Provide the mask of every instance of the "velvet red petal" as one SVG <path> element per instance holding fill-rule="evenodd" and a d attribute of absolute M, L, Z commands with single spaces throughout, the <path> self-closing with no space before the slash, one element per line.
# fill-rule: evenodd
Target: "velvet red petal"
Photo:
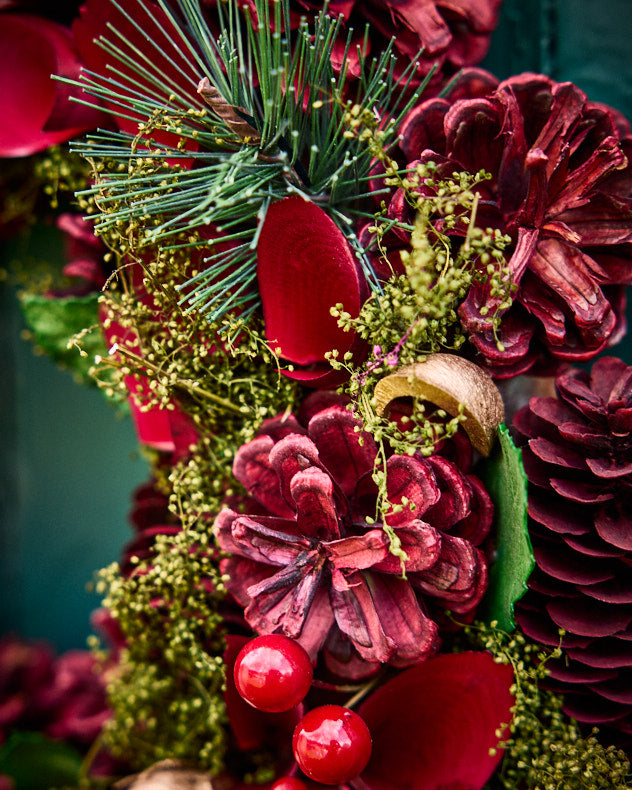
<path fill-rule="evenodd" d="M 8 13 L 2 15 L 0 23 L 0 109 L 2 116 L 0 127 L 0 157 L 27 156 L 69 139 L 97 125 L 102 116 L 99 111 L 77 112 L 77 105 L 59 106 L 54 127 L 45 132 L 44 128 L 54 108 L 61 89 L 50 77 L 55 73 L 70 77 L 78 77 L 80 65 L 70 32 L 60 24 L 32 15 Z"/>
<path fill-rule="evenodd" d="M 465 652 L 439 656 L 401 673 L 374 692 L 359 708 L 359 712 L 370 728 L 373 740 L 372 757 L 361 778 L 369 790 L 392 790 L 397 787 L 412 790 L 437 790 L 448 787 L 455 787 L 480 790 L 492 773 L 502 755 L 502 751 L 489 752 L 499 744 L 496 730 L 511 720 L 513 674 L 509 666 L 495 663 L 490 654 Z"/>
<path fill-rule="evenodd" d="M 352 250 L 342 233 L 325 211 L 299 197 L 289 197 L 270 206 L 263 224 L 257 249 L 259 290 L 261 295 L 267 338 L 281 349 L 281 356 L 294 363 L 305 365 L 324 361 L 326 352 L 335 348 L 343 353 L 351 347 L 354 335 L 341 330 L 329 310 L 339 301 L 353 317 L 358 315 L 366 285 Z"/>

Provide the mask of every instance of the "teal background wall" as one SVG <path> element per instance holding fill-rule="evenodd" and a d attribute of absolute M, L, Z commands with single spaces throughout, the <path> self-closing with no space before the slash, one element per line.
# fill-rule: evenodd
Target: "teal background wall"
<path fill-rule="evenodd" d="M 0 631 L 13 630 L 30 637 L 45 637 L 62 649 L 84 645 L 89 631 L 89 614 L 99 601 L 84 589 L 94 570 L 116 559 L 130 532 L 126 522 L 131 490 L 148 475 L 145 463 L 138 456 L 131 422 L 119 420 L 97 392 L 76 386 L 68 374 L 60 371 L 47 359 L 33 356 L 30 346 L 20 339 L 21 321 L 12 290 L 0 284 Z M 632 119 L 632 0 L 506 0 L 485 66 L 502 78 L 527 70 L 546 72 L 558 80 L 573 80 L 594 100 L 609 103 Z M 30 240 L 32 247 L 5 249 L 5 260 L 11 256 L 52 252 L 55 244 L 49 234 L 38 234 Z M 632 363 L 632 339 L 615 352 Z"/>
<path fill-rule="evenodd" d="M 117 559 L 122 545 L 130 536 L 127 520 L 131 490 L 148 477 L 147 464 L 139 457 L 132 421 L 120 419 L 98 391 L 77 385 L 70 374 L 57 368 L 48 358 L 34 355 L 31 345 L 21 337 L 23 325 L 14 289 L 0 283 L 0 528 L 0 634 L 10 631 L 29 637 L 50 639 L 60 650 L 84 646 L 90 630 L 89 615 L 99 605 L 99 598 L 85 589 L 96 570 Z M 5 247 L 2 258 L 5 265 L 15 259 L 34 264 L 42 257 L 63 259 L 58 235 L 54 229 L 39 229 Z"/>

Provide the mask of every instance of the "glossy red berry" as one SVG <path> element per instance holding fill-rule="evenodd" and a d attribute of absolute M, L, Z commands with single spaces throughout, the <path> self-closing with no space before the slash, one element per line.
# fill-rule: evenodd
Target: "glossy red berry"
<path fill-rule="evenodd" d="M 310 688 L 313 675 L 313 669 L 309 656 L 299 643 L 283 635 L 274 634 L 256 637 L 244 645 L 237 657 L 234 668 L 234 679 L 239 694 L 254 707 L 265 712 L 281 712 L 289 710 L 302 701 Z"/>
<path fill-rule="evenodd" d="M 296 777 L 291 777 L 287 776 L 279 779 L 272 785 L 271 790 L 307 790 L 307 787 L 303 781 Z"/>
<path fill-rule="evenodd" d="M 310 778 L 323 784 L 335 785 L 349 781 L 359 775 L 367 765 L 371 754 L 372 744 L 370 732 L 364 720 L 357 713 L 338 705 L 324 705 L 308 712 L 295 728 L 293 736 L 293 749 L 295 758 L 302 771 Z"/>

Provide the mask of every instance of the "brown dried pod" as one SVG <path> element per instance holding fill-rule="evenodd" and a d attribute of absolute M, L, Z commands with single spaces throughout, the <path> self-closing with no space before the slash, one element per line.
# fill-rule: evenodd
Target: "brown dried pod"
<path fill-rule="evenodd" d="M 114 786 L 114 790 L 213 790 L 213 784 L 208 773 L 187 768 L 175 760 L 168 759 L 156 763 L 140 773 L 129 776 L 117 782 Z"/>
<path fill-rule="evenodd" d="M 497 429 L 504 419 L 504 407 L 500 392 L 489 375 L 480 367 L 464 358 L 448 354 L 439 353 L 429 356 L 425 362 L 402 367 L 379 381 L 374 389 L 374 397 L 377 413 L 383 416 L 392 400 L 402 397 L 413 397 L 429 401 L 453 416 L 458 415 L 460 404 L 464 405 L 465 420 L 463 426 L 474 448 L 484 456 L 488 456 L 496 439 Z"/>
<path fill-rule="evenodd" d="M 216 87 L 211 84 L 205 76 L 198 84 L 197 92 L 209 106 L 244 143 L 256 145 L 260 142 L 260 134 L 246 119 L 249 113 L 244 108 L 230 104 L 222 95 Z"/>

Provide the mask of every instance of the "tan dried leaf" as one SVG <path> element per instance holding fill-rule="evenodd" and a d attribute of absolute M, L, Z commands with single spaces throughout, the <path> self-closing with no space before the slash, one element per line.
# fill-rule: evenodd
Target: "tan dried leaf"
<path fill-rule="evenodd" d="M 460 403 L 464 405 L 465 420 L 463 426 L 473 446 L 484 456 L 488 456 L 496 439 L 498 426 L 504 421 L 504 407 L 500 392 L 488 374 L 480 367 L 464 358 L 448 354 L 433 354 L 425 362 L 406 366 L 383 378 L 377 383 L 374 392 L 377 413 L 383 416 L 392 400 L 401 397 L 413 397 L 429 401 L 453 416 L 458 415 Z"/>
<path fill-rule="evenodd" d="M 230 104 L 221 94 L 217 88 L 211 84 L 206 76 L 198 84 L 197 92 L 215 113 L 219 117 L 224 121 L 229 128 L 247 144 L 257 145 L 261 139 L 258 132 L 243 116 L 249 114 L 244 108 Z"/>
<path fill-rule="evenodd" d="M 176 760 L 163 760 L 151 766 L 141 773 L 129 776 L 117 782 L 114 786 L 114 790 L 213 790 L 213 784 L 208 773 L 186 768 Z"/>

